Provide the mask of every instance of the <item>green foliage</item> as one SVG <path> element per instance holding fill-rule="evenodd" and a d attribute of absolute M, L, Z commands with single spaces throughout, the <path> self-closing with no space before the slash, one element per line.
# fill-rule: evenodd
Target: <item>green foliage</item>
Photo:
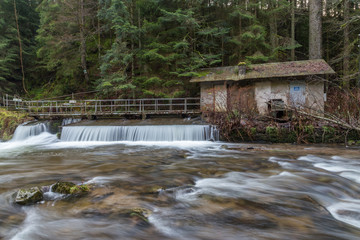
<path fill-rule="evenodd" d="M 15 131 L 16 127 L 23 123 L 27 121 L 29 121 L 30 118 L 25 114 L 17 112 L 14 112 L 8 111 L 2 108 L 0 108 L 0 139 L 5 140 L 9 140 L 13 137 L 12 136 Z"/>
<path fill-rule="evenodd" d="M 308 40 L 309 24 L 308 9 L 301 1 L 295 7 L 295 45 L 291 40 L 291 9 L 290 2 L 270 0 L 266 3 L 237 1 L 143 0 L 86 0 L 81 8 L 79 0 L 55 1 L 17 0 L 19 23 L 23 47 L 26 82 L 33 98 L 43 98 L 90 90 L 98 90 L 100 95 L 110 97 L 120 97 L 165 96 L 185 95 L 195 92 L 195 87 L 183 84 L 193 76 L 201 77 L 203 73 L 199 73 L 200 68 L 234 65 L 244 61 L 248 64 L 290 60 L 290 51 L 296 48 L 296 59 L 308 59 Z M 342 69 L 343 49 L 343 42 L 339 40 L 345 26 L 350 26 L 350 73 L 357 72 L 357 33 L 360 28 L 360 23 L 354 3 L 351 3 L 350 20 L 345 23 L 340 5 L 328 4 L 323 16 L 324 56 L 338 70 Z M 1 0 L 0 5 L 0 92 L 14 92 L 21 87 L 21 74 L 19 60 L 19 48 L 12 0 Z M 85 81 L 83 57 L 85 57 L 89 82 Z M 82 52 L 82 38 L 85 38 L 85 52 Z M 271 28 L 271 23 L 275 24 L 276 32 Z M 85 22 L 81 23 L 82 15 Z"/>
<path fill-rule="evenodd" d="M 19 40 L 17 32 L 14 9 L 14 2 L 10 0 L 2 0 L 0 3 L 0 61 L 0 92 L 4 92 L 11 93 L 16 92 L 16 85 L 20 85 L 22 77 L 20 69 L 20 55 Z M 36 4 L 31 5 L 29 1 L 23 0 L 17 0 L 16 4 L 19 26 L 20 36 L 22 45 L 24 66 L 27 83 L 32 80 L 34 71 L 35 47 L 36 43 L 34 40 L 38 23 L 38 16 L 35 12 L 34 5 Z"/>

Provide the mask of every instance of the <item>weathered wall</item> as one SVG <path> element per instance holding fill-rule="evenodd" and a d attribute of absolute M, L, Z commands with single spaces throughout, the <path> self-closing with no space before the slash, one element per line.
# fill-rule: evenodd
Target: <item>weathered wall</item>
<path fill-rule="evenodd" d="M 308 80 L 306 86 L 306 100 L 305 105 L 306 103 L 306 109 L 307 109 L 311 112 L 318 112 L 323 113 L 324 111 L 324 82 Z"/>
<path fill-rule="evenodd" d="M 255 100 L 255 86 L 252 84 L 243 84 L 235 83 L 230 87 L 228 92 L 229 96 L 229 108 L 235 110 L 237 110 L 243 113 L 252 113 L 257 112 L 257 106 Z"/>
<path fill-rule="evenodd" d="M 261 82 L 256 82 L 255 85 L 255 99 L 257 106 L 259 114 L 266 115 L 268 112 L 268 107 L 267 103 L 271 97 L 271 82 L 269 81 L 263 81 Z"/>
<path fill-rule="evenodd" d="M 205 112 L 208 111 L 212 111 L 213 109 L 214 90 L 213 85 L 212 83 L 201 83 L 201 91 L 200 95 L 201 99 L 200 98 L 201 107 L 201 111 Z"/>
<path fill-rule="evenodd" d="M 220 83 L 202 83 L 201 86 L 201 110 L 204 112 L 208 111 L 212 111 L 221 112 L 226 111 L 227 107 L 227 91 L 226 84 L 227 83 L 224 82 Z"/>

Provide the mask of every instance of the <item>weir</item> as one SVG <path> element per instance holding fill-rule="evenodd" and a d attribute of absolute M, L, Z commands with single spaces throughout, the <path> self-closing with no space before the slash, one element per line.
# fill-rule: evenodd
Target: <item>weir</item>
<path fill-rule="evenodd" d="M 23 140 L 29 137 L 36 136 L 44 132 L 47 132 L 48 130 L 48 125 L 45 123 L 38 123 L 34 125 L 28 125 L 24 124 L 17 127 L 13 136 L 12 141 L 16 141 Z"/>
<path fill-rule="evenodd" d="M 208 125 L 150 125 L 148 126 L 71 126 L 62 128 L 61 141 L 211 141 L 209 140 L 215 141 L 219 140 L 219 134 L 216 127 Z"/>

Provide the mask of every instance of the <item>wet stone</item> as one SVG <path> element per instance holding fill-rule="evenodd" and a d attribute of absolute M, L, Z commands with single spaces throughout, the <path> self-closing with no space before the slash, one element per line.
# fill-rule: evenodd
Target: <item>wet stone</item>
<path fill-rule="evenodd" d="M 71 182 L 56 182 L 52 187 L 52 191 L 57 193 L 66 194 L 77 195 L 81 195 L 86 193 L 90 191 L 90 187 L 87 185 L 77 185 Z"/>
<path fill-rule="evenodd" d="M 166 189 L 165 188 L 161 186 L 156 185 L 154 186 L 149 186 L 144 188 L 141 192 L 141 194 L 158 194 L 162 191 Z"/>
<path fill-rule="evenodd" d="M 43 192 L 37 187 L 32 187 L 34 188 L 26 189 L 21 189 L 17 192 L 15 200 L 15 204 L 16 203 L 20 205 L 29 205 L 34 204 L 38 202 L 43 200 Z"/>
<path fill-rule="evenodd" d="M 75 184 L 70 182 L 59 182 L 55 183 L 52 187 L 52 191 L 57 193 L 66 194 L 70 194 L 70 189 L 75 186 Z"/>
<path fill-rule="evenodd" d="M 134 209 L 129 209 L 123 210 L 120 212 L 120 216 L 130 218 L 133 224 L 139 227 L 146 227 L 150 226 L 150 223 L 148 219 L 152 212 L 150 210 L 143 208 L 132 208 Z"/>

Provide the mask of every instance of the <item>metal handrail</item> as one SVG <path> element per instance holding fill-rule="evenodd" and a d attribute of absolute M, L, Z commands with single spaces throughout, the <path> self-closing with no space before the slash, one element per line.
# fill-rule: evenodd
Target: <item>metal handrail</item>
<path fill-rule="evenodd" d="M 140 114 L 147 113 L 177 113 L 200 112 L 200 98 L 145 98 L 141 99 L 106 99 L 97 100 L 93 99 L 87 100 L 37 100 L 14 102 L 13 105 L 17 110 L 25 111 L 32 114 L 47 115 L 80 115 L 104 114 L 106 115 L 115 114 L 136 113 Z"/>

